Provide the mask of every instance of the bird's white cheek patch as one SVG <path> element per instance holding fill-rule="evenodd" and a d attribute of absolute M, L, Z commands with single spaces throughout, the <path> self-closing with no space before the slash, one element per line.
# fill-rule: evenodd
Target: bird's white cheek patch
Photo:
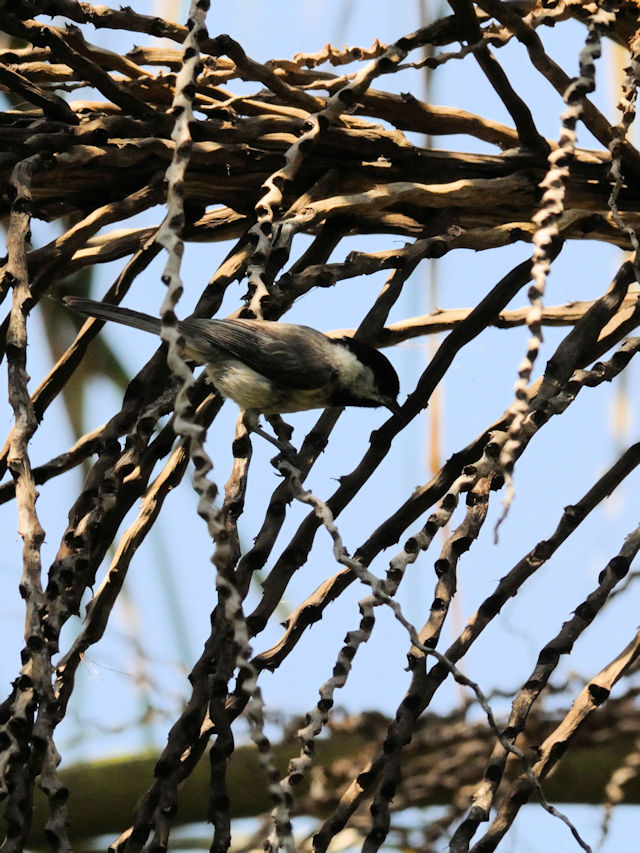
<path fill-rule="evenodd" d="M 343 346 L 336 346 L 334 355 L 339 364 L 339 373 L 342 385 L 348 388 L 354 388 L 362 398 L 377 399 L 379 395 L 372 370 L 361 362 L 353 352 Z"/>
<path fill-rule="evenodd" d="M 335 359 L 339 374 L 344 384 L 349 385 L 353 384 L 361 375 L 363 365 L 353 352 L 342 345 L 338 345 L 333 348 L 333 358 Z"/>

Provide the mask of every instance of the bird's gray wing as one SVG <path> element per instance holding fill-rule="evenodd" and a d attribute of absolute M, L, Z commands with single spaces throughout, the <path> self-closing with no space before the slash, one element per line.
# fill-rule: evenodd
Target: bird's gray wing
<path fill-rule="evenodd" d="M 325 353 L 328 340 L 322 333 L 309 327 L 270 321 L 233 319 L 225 320 L 206 320 L 195 318 L 188 318 L 181 322 L 180 327 L 188 346 L 198 351 L 202 360 L 211 361 L 215 366 L 216 358 L 221 352 L 236 358 L 260 374 L 275 382 L 297 389 L 309 389 L 323 387 L 331 381 L 334 373 Z"/>

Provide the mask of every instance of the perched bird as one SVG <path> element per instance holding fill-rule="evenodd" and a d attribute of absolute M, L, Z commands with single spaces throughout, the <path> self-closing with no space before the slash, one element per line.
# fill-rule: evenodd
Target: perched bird
<path fill-rule="evenodd" d="M 400 411 L 396 398 L 399 392 L 399 382 L 396 372 L 386 357 L 372 347 L 352 338 L 332 338 L 307 326 L 266 320 L 186 318 L 178 323 L 178 328 L 185 341 L 184 354 L 187 359 L 205 365 L 208 376 L 220 394 L 233 400 L 243 409 L 265 414 L 287 413 L 334 406 L 386 407 L 396 414 Z M 72 310 L 102 320 L 110 320 L 156 334 L 160 334 L 160 319 L 136 311 L 75 296 L 66 296 L 63 301 Z"/>

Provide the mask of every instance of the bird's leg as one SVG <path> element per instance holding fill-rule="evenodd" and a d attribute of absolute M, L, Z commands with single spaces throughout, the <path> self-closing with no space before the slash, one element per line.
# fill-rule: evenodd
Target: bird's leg
<path fill-rule="evenodd" d="M 243 422 L 248 431 L 259 435 L 278 448 L 279 454 L 272 462 L 277 462 L 278 458 L 289 459 L 296 455 L 297 451 L 290 441 L 293 430 L 291 426 L 285 423 L 278 414 L 267 416 L 267 419 L 276 432 L 276 437 L 274 437 L 261 428 L 259 424 L 259 413 L 254 410 L 245 410 L 243 414 Z"/>
<path fill-rule="evenodd" d="M 267 433 L 259 424 L 259 415 L 257 411 L 250 409 L 244 411 L 242 418 L 244 424 L 248 431 L 259 435 L 277 447 L 281 452 L 283 448 L 277 439 Z"/>

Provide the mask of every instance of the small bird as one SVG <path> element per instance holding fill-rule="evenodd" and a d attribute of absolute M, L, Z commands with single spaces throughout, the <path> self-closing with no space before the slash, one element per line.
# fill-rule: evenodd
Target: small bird
<path fill-rule="evenodd" d="M 386 357 L 371 346 L 351 338 L 332 338 L 310 327 L 281 322 L 250 319 L 204 319 L 191 317 L 178 322 L 179 333 L 184 337 L 184 357 L 199 364 L 205 364 L 208 377 L 222 396 L 231 398 L 243 409 L 268 415 L 335 406 L 386 407 L 396 415 L 401 411 L 398 403 L 399 381 L 395 370 Z M 110 320 L 156 334 L 160 333 L 161 323 L 159 319 L 140 312 L 75 296 L 66 296 L 63 301 L 72 310 L 102 320 Z"/>

